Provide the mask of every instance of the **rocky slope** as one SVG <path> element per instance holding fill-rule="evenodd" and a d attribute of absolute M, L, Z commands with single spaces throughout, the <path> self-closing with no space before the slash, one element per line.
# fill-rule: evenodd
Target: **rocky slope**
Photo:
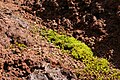
<path fill-rule="evenodd" d="M 108 59 L 112 64 L 115 67 L 119 68 L 119 60 L 120 62 L 119 53 L 120 51 L 119 46 L 120 42 L 119 35 L 120 28 L 119 30 L 120 18 L 120 1 L 118 0 L 114 1 L 110 0 L 100 1 L 102 0 L 53 0 L 49 1 L 40 0 L 42 1 L 36 0 L 0 0 L 0 79 L 5 80 L 17 80 L 15 79 L 24 80 L 69 80 L 88 79 L 92 79 L 96 78 L 92 76 L 92 77 L 88 74 L 83 72 L 82 69 L 83 70 L 85 66 L 80 60 L 76 60 L 72 58 L 70 54 L 62 53 L 62 51 L 58 49 L 52 44 L 48 43 L 43 37 L 39 35 L 39 28 L 41 28 L 45 26 L 50 29 L 57 30 L 58 33 L 62 33 L 75 37 L 75 38 L 84 42 L 89 46 L 90 46 L 96 56 L 100 57 L 104 57 Z M 80 73 L 78 75 L 78 72 L 82 72 Z M 82 77 L 79 76 L 81 75 Z"/>
<path fill-rule="evenodd" d="M 27 21 L 27 18 L 22 18 L 26 16 L 27 16 L 31 17 L 30 16 L 31 15 L 22 15 L 20 11 L 19 10 L 20 8 L 16 5 L 9 3 L 6 4 L 2 2 L 0 2 L 0 79 L 3 80 L 17 80 L 15 79 L 24 80 L 65 80 L 69 80 L 67 79 L 73 80 L 77 79 L 77 77 L 74 72 L 75 72 L 76 68 L 82 69 L 84 68 L 84 64 L 81 62 L 73 59 L 70 55 L 66 54 L 63 54 L 60 50 L 55 48 L 55 46 L 49 43 L 44 39 L 41 36 L 40 37 L 38 32 L 35 32 L 35 29 L 36 25 L 32 19 L 30 18 Z M 41 27 L 40 25 L 37 26 Z M 77 68 L 76 67 L 74 66 L 77 66 Z"/>
<path fill-rule="evenodd" d="M 41 23 L 49 28 L 56 30 L 59 32 L 63 32 L 68 35 L 75 37 L 75 38 L 84 42 L 89 46 L 91 47 L 96 56 L 107 58 L 110 61 L 115 65 L 115 67 L 119 68 L 119 60 L 120 60 L 119 56 L 120 48 L 119 50 L 120 40 L 119 34 L 120 30 L 119 28 L 120 20 L 120 0 L 55 0 L 47 1 L 41 0 L 43 1 L 35 0 L 37 1 L 31 0 L 26 0 L 20 4 L 28 7 L 23 7 L 26 11 L 41 18 L 44 21 Z"/>

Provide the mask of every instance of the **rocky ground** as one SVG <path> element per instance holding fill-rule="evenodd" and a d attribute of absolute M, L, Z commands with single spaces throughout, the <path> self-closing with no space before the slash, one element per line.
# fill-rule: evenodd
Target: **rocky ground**
<path fill-rule="evenodd" d="M 49 28 L 56 30 L 59 32 L 62 32 L 68 35 L 75 37 L 75 38 L 84 42 L 89 46 L 91 47 L 96 56 L 101 57 L 107 58 L 110 61 L 118 68 L 120 67 L 119 64 L 120 59 L 119 56 L 120 49 L 119 48 L 120 42 L 119 44 L 120 36 L 119 38 L 120 32 L 119 34 L 120 30 L 119 26 L 120 22 L 120 0 L 63 0 L 57 0 L 47 1 L 41 0 L 43 1 L 35 0 L 37 1 L 32 0 L 28 0 L 24 2 L 23 5 L 28 7 L 23 7 L 26 11 L 41 18 L 44 21 L 41 23 Z"/>
<path fill-rule="evenodd" d="M 69 55 L 65 53 L 63 54 L 60 50 L 55 48 L 55 46 L 49 43 L 44 39 L 41 36 L 40 37 L 38 32 L 37 31 L 36 33 L 34 28 L 37 26 L 31 18 L 36 19 L 29 14 L 29 15 L 25 13 L 20 11 L 21 8 L 20 8 L 16 5 L 9 3 L 6 4 L 2 2 L 0 2 L 0 35 L 1 33 L 0 40 L 0 80 L 17 80 L 15 79 L 23 80 L 27 79 L 28 80 L 76 80 L 77 78 L 77 77 L 74 72 L 75 72 L 77 68 L 82 69 L 84 68 L 84 64 L 82 62 L 75 60 Z M 27 17 L 28 15 L 29 19 L 27 21 Z M 40 24 L 39 27 L 41 27 Z M 25 14 L 27 15 L 22 15 Z"/>
<path fill-rule="evenodd" d="M 120 48 L 119 50 L 120 40 L 119 34 L 120 28 L 119 29 L 120 19 L 120 1 L 118 0 L 114 1 L 110 0 L 63 0 L 55 0 L 47 1 L 41 0 L 43 1 L 35 0 L 0 0 L 0 79 L 3 80 L 17 80 L 15 79 L 23 80 L 27 79 L 28 80 L 75 80 L 79 79 L 79 74 L 77 74 L 78 71 L 83 70 L 84 66 L 84 64 L 80 61 L 73 59 L 70 54 L 63 53 L 52 44 L 48 43 L 45 39 L 40 36 L 39 33 L 38 26 L 39 28 L 43 27 L 42 25 L 47 26 L 45 27 L 50 28 L 58 31 L 58 33 L 62 32 L 67 35 L 75 37 L 75 38 L 84 42 L 93 50 L 96 56 L 101 57 L 107 58 L 115 67 L 120 68 L 119 63 L 120 65 L 120 60 L 119 56 Z M 93 79 L 90 77 L 86 75 L 88 74 L 83 73 L 80 74 L 84 76 L 84 77 L 80 79 Z"/>

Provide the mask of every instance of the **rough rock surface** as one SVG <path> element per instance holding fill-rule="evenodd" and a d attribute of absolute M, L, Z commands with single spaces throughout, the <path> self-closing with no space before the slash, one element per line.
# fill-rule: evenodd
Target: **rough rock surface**
<path fill-rule="evenodd" d="M 41 37 L 37 31 L 35 29 L 39 27 L 43 27 L 39 24 L 34 23 L 36 22 L 40 22 L 38 23 L 42 22 L 33 16 L 24 12 L 20 7 L 14 4 L 10 3 L 6 3 L 6 4 L 0 1 L 0 80 L 18 80 L 16 79 L 23 80 L 75 80 L 77 79 L 76 72 L 75 74 L 76 69 L 82 69 L 84 68 L 84 64 L 80 61 L 74 60 L 69 54 L 63 53 L 52 44 L 48 43 L 45 39 Z"/>
<path fill-rule="evenodd" d="M 100 57 L 104 57 L 111 61 L 114 66 L 118 68 L 120 68 L 120 57 L 119 59 L 120 53 L 119 55 L 120 49 L 119 50 L 120 40 L 120 30 L 119 26 L 120 22 L 120 1 L 118 0 L 63 0 L 0 0 L 0 79 L 7 80 L 14 80 L 18 79 L 23 80 L 27 79 L 30 80 L 41 80 L 39 79 L 48 80 L 77 80 L 79 76 L 76 72 L 81 70 L 84 68 L 84 64 L 82 62 L 75 60 L 71 57 L 71 55 L 61 53 L 60 49 L 56 49 L 53 45 L 49 43 L 41 37 L 39 35 L 36 31 L 35 29 L 38 27 L 42 27 L 41 24 L 47 26 L 47 28 L 50 28 L 56 30 L 60 33 L 61 31 L 66 34 L 84 42 L 90 46 L 96 55 Z M 86 79 L 91 79 L 87 74 L 81 73 L 81 75 L 85 75 L 84 76 L 83 80 Z"/>
<path fill-rule="evenodd" d="M 119 55 L 120 49 L 119 50 L 120 40 L 119 34 L 120 30 L 119 26 L 120 22 L 120 0 L 52 0 L 48 1 L 44 0 L 38 1 L 40 0 L 28 0 L 21 4 L 23 4 L 28 7 L 23 7 L 26 11 L 41 18 L 43 20 L 42 24 L 43 24 L 49 28 L 56 30 L 59 32 L 63 32 L 67 34 L 67 35 L 74 36 L 76 39 L 81 40 L 91 47 L 94 52 L 96 56 L 107 58 L 110 61 L 115 65 L 115 67 L 119 68 L 120 60 Z"/>

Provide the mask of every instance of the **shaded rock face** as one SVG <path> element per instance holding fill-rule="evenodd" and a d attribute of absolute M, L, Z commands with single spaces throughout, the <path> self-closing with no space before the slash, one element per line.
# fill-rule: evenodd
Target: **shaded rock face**
<path fill-rule="evenodd" d="M 33 1 L 31 0 L 26 0 L 28 1 L 24 1 L 24 5 L 28 6 L 30 8 L 23 8 L 27 11 L 43 19 L 43 24 L 49 28 L 54 29 L 55 29 L 59 32 L 61 31 L 66 33 L 71 36 L 73 36 L 79 40 L 81 40 L 90 46 L 96 55 L 100 57 L 104 57 L 108 59 L 113 62 L 114 65 L 119 68 L 118 64 L 120 64 L 119 62 L 119 58 L 116 57 L 119 56 L 120 49 L 119 48 L 119 34 L 120 28 L 119 30 L 120 16 L 120 10 L 119 5 L 120 7 L 120 1 L 118 0 L 115 1 L 111 0 L 40 0 Z"/>

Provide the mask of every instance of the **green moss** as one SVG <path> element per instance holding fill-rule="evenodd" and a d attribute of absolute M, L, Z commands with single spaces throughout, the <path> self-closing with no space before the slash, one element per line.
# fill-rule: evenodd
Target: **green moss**
<path fill-rule="evenodd" d="M 42 29 L 41 31 L 41 35 L 45 37 L 46 37 L 49 42 L 53 43 L 61 49 L 68 52 L 68 53 L 72 54 L 73 57 L 80 60 L 84 63 L 86 67 L 84 71 L 87 73 L 89 73 L 92 77 L 93 75 L 97 78 L 96 79 L 100 80 L 106 76 L 104 75 L 108 75 L 111 74 L 110 71 L 109 63 L 106 59 L 102 58 L 94 57 L 93 54 L 92 50 L 85 44 L 83 42 L 79 41 L 76 39 L 75 38 L 64 35 L 61 35 L 52 30 L 48 30 Z M 110 75 L 112 76 L 109 76 L 109 78 L 112 77 L 110 78 L 115 77 L 120 77 L 120 76 L 116 75 L 118 76 L 114 75 Z"/>
<path fill-rule="evenodd" d="M 23 49 L 27 48 L 27 45 L 26 45 L 22 43 L 15 42 L 14 44 L 11 44 L 9 48 L 12 49 L 17 47 L 18 48 Z"/>
<path fill-rule="evenodd" d="M 15 45 L 19 47 L 20 48 L 24 48 L 28 47 L 24 44 L 16 42 Z"/>

